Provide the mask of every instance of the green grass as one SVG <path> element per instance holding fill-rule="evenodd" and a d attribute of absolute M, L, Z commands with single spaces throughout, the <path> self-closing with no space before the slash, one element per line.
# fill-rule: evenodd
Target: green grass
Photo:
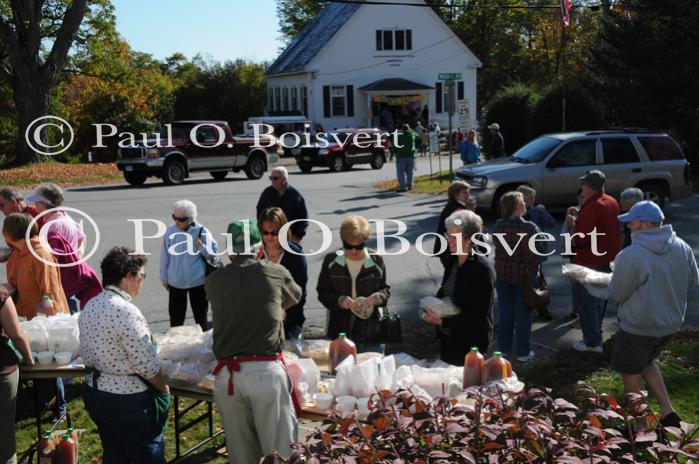
<path fill-rule="evenodd" d="M 451 177 L 448 171 L 444 171 L 440 172 L 435 172 L 432 176 L 428 175 L 418 176 L 414 178 L 414 186 L 413 193 L 432 194 L 441 194 L 446 192 L 451 181 Z M 383 190 L 396 190 L 399 186 L 397 180 L 393 179 L 377 183 L 376 188 Z"/>
<path fill-rule="evenodd" d="M 547 387 L 552 389 L 554 395 L 570 399 L 579 380 L 601 392 L 606 392 L 621 401 L 624 397 L 621 375 L 609 369 L 609 359 L 613 341 L 609 340 L 605 345 L 605 355 L 582 353 L 571 350 L 561 351 L 549 357 L 537 360 L 515 369 L 520 379 L 526 384 L 527 388 L 536 387 Z M 685 331 L 677 334 L 668 346 L 661 354 L 657 361 L 664 378 L 673 406 L 684 420 L 691 423 L 699 424 L 699 396 L 697 392 L 697 380 L 699 380 L 699 331 Z M 651 395 L 650 404 L 652 411 L 659 413 L 660 409 L 655 399 Z"/>
<path fill-rule="evenodd" d="M 101 451 L 101 444 L 97 429 L 84 407 L 81 395 L 82 386 L 76 378 L 76 384 L 66 386 L 66 395 L 69 402 L 68 406 L 74 428 L 84 430 L 79 442 L 80 462 L 100 462 Z M 35 420 L 33 414 L 33 403 L 30 391 L 24 388 L 20 388 L 17 403 L 17 411 L 16 432 L 18 456 L 29 448 L 35 439 L 36 433 Z M 219 436 L 212 442 L 200 449 L 190 458 L 186 462 L 190 464 L 199 463 L 228 463 L 227 459 L 216 454 L 216 450 L 225 445 L 223 436 Z M 185 451 L 195 444 L 208 436 L 208 421 L 203 421 L 181 435 L 181 452 Z M 174 426 L 174 413 L 171 405 L 168 425 L 165 435 L 165 446 L 166 460 L 174 459 L 175 455 Z M 194 411 L 185 416 L 185 420 L 196 417 L 198 411 L 205 412 L 205 405 L 199 405 Z M 221 422 L 214 405 L 214 431 L 221 430 Z M 51 425 L 49 420 L 43 422 L 44 430 L 48 429 Z M 184 409 L 190 402 L 186 401 L 180 405 L 180 409 Z M 58 428 L 65 429 L 65 423 Z"/>

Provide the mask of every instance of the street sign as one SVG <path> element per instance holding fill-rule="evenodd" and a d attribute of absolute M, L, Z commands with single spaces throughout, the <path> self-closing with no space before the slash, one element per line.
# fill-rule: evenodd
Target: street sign
<path fill-rule="evenodd" d="M 458 80 L 462 78 L 462 77 L 461 73 L 439 73 L 438 75 L 438 79 L 447 81 L 452 80 Z"/>

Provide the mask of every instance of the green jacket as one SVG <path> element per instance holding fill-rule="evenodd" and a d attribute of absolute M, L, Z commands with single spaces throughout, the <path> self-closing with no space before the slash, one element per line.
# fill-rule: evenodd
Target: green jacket
<path fill-rule="evenodd" d="M 415 157 L 419 138 L 419 135 L 410 129 L 409 131 L 403 131 L 398 134 L 396 142 L 400 147 L 393 145 L 391 147 L 391 153 L 397 158 L 404 158 Z"/>

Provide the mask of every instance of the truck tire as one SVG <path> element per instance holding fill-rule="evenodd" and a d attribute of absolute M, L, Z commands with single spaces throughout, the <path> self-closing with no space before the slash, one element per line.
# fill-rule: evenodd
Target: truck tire
<path fill-rule="evenodd" d="M 248 161 L 247 165 L 244 169 L 247 177 L 254 180 L 259 179 L 263 176 L 266 170 L 266 165 L 265 161 L 261 156 L 257 155 L 253 155 Z"/>
<path fill-rule="evenodd" d="M 166 162 L 163 168 L 162 181 L 167 185 L 178 185 L 183 183 L 186 176 L 186 169 L 183 163 L 177 160 L 172 160 Z"/>
<path fill-rule="evenodd" d="M 300 164 L 299 166 L 300 170 L 304 173 L 308 173 L 312 171 L 313 167 L 313 165 L 311 164 Z"/>
<path fill-rule="evenodd" d="M 344 158 L 344 154 L 338 154 L 333 156 L 330 162 L 330 172 L 339 172 L 347 169 L 347 164 Z"/>
<path fill-rule="evenodd" d="M 384 153 L 376 152 L 370 164 L 371 168 L 376 170 L 381 169 L 385 163 L 385 157 Z"/>
<path fill-rule="evenodd" d="M 145 183 L 147 179 L 147 175 L 144 173 L 124 172 L 124 177 L 127 183 L 134 186 L 140 186 Z"/>
<path fill-rule="evenodd" d="M 214 171 L 210 172 L 210 174 L 213 179 L 217 181 L 221 181 L 227 177 L 229 171 Z"/>

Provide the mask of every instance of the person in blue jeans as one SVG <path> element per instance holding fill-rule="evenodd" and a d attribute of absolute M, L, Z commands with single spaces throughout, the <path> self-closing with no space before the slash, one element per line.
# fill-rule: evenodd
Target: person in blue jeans
<path fill-rule="evenodd" d="M 135 254 L 131 248 L 116 247 L 109 251 L 101 264 L 104 291 L 88 301 L 79 318 L 80 338 L 80 352 L 85 364 L 84 395 L 85 408 L 98 430 L 103 450 L 102 460 L 103 464 L 164 464 L 163 431 L 169 407 L 169 388 L 161 372 L 159 361 L 147 321 L 139 309 L 132 301 L 140 292 L 146 276 L 144 268 L 147 260 L 145 256 Z"/>
<path fill-rule="evenodd" d="M 409 124 L 403 124 L 402 130 L 397 136 L 395 142 L 391 147 L 391 153 L 396 157 L 396 165 L 397 177 L 399 184 L 398 192 L 405 192 L 413 189 L 413 174 L 415 167 L 415 159 L 419 138 L 418 134 L 411 130 Z"/>
<path fill-rule="evenodd" d="M 535 354 L 530 348 L 530 339 L 532 319 L 532 312 L 524 305 L 524 289 L 527 279 L 532 279 L 539 266 L 539 257 L 528 246 L 530 237 L 541 231 L 534 223 L 522 219 L 526 209 L 522 192 L 508 192 L 500 199 L 500 208 L 503 217 L 496 222 L 492 232 L 500 237 L 494 241 L 495 247 L 496 290 L 498 297 L 498 307 L 499 323 L 498 336 L 499 350 L 508 354 L 512 352 L 513 338 L 516 359 L 521 362 L 526 362 L 534 358 Z M 544 252 L 541 241 L 536 243 L 538 253 Z M 500 238 L 508 245 L 503 245 Z"/>

